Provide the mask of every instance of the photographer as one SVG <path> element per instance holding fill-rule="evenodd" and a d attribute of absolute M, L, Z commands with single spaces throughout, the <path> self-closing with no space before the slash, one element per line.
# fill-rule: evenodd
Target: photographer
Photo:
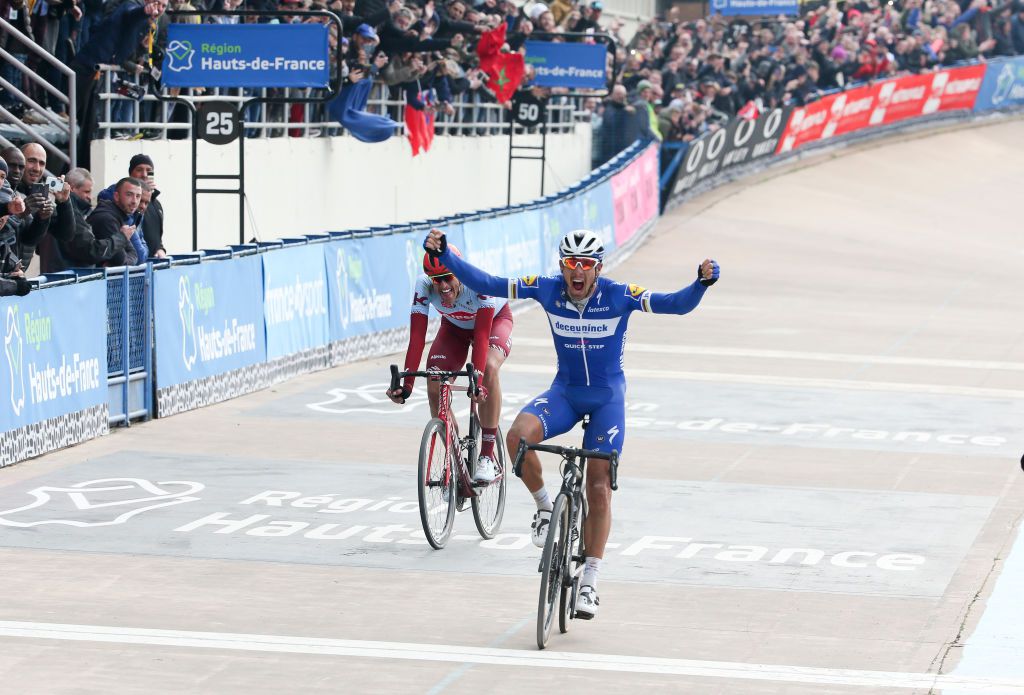
<path fill-rule="evenodd" d="M 7 223 L 13 230 L 13 249 L 21 261 L 22 268 L 27 270 L 36 246 L 46 233 L 50 222 L 49 217 L 53 211 L 53 204 L 49 199 L 44 184 L 41 191 L 37 185 L 35 189 L 23 185 L 22 179 L 26 169 L 26 160 L 21 150 L 15 147 L 8 147 L 0 152 L 0 156 L 6 164 L 5 169 L 7 174 L 4 186 L 12 197 L 23 203 L 22 209 L 11 216 Z M 20 188 L 28 193 L 19 192 Z"/>
<path fill-rule="evenodd" d="M 83 45 L 70 65 L 75 72 L 78 105 L 79 145 L 79 165 L 89 167 L 89 148 L 96 126 L 96 112 L 98 105 L 95 98 L 99 77 L 98 66 L 102 64 L 120 64 L 132 56 L 145 37 L 156 30 L 156 23 L 166 9 L 168 0 L 148 0 L 143 4 L 131 0 L 117 7 L 92 30 L 89 41 Z"/>
<path fill-rule="evenodd" d="M 28 268 L 38 245 L 41 260 L 40 269 L 42 273 L 52 272 L 64 267 L 58 256 L 57 243 L 69 240 L 74 233 L 73 209 L 69 201 L 70 187 L 60 178 L 45 176 L 47 160 L 46 150 L 38 143 L 27 143 L 20 149 L 25 161 L 24 173 L 16 189 L 26 196 L 28 211 L 38 216 L 41 225 L 46 221 L 42 232 L 31 245 L 28 239 L 23 240 L 20 254 L 24 268 Z"/>

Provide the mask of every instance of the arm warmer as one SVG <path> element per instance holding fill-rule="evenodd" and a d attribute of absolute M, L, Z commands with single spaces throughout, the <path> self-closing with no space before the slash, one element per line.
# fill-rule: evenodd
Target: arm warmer
<path fill-rule="evenodd" d="M 699 281 L 695 281 L 691 285 L 673 293 L 651 293 L 650 302 L 651 312 L 665 314 L 685 314 L 693 310 L 700 302 L 707 288 L 701 285 Z"/>

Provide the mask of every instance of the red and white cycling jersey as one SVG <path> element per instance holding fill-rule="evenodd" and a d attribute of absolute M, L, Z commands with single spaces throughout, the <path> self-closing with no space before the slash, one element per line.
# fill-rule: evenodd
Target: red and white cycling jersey
<path fill-rule="evenodd" d="M 427 315 L 431 304 L 443 316 L 459 328 L 472 329 L 475 325 L 477 311 L 482 308 L 494 308 L 494 315 L 498 313 L 508 300 L 504 298 L 497 298 L 479 294 L 464 286 L 459 296 L 451 306 L 445 305 L 437 288 L 429 277 L 423 274 L 418 278 L 415 288 L 411 312 Z"/>

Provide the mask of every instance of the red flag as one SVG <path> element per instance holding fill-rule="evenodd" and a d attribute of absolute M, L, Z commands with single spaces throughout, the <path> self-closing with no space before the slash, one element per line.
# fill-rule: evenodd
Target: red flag
<path fill-rule="evenodd" d="M 487 77 L 486 85 L 500 103 L 509 102 L 522 81 L 525 73 L 524 57 L 518 53 L 503 53 L 499 51 L 505 42 L 506 24 L 502 23 L 495 29 L 482 34 L 477 46 L 480 68 Z"/>
<path fill-rule="evenodd" d="M 407 133 L 414 157 L 421 151 L 428 152 L 434 137 L 434 118 L 433 113 L 415 108 L 412 104 L 407 104 L 405 110 L 405 121 Z M 419 96 L 420 102 L 427 103 L 428 99 L 425 92 L 420 92 Z"/>
<path fill-rule="evenodd" d="M 752 101 L 748 101 L 746 105 L 737 112 L 737 115 L 746 120 L 751 121 L 756 120 L 760 114 L 756 104 Z"/>

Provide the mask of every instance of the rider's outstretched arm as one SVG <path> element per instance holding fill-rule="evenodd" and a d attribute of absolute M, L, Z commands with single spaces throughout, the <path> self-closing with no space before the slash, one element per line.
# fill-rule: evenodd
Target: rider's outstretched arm
<path fill-rule="evenodd" d="M 515 281 L 491 275 L 467 262 L 454 254 L 446 247 L 444 251 L 439 257 L 441 262 L 454 273 L 459 280 L 471 289 L 479 293 L 493 296 L 506 298 L 510 296 L 510 283 Z"/>
<path fill-rule="evenodd" d="M 673 293 L 649 293 L 649 300 L 641 303 L 643 310 L 653 313 L 672 314 L 685 314 L 693 310 L 700 302 L 707 288 L 698 281 Z"/>

